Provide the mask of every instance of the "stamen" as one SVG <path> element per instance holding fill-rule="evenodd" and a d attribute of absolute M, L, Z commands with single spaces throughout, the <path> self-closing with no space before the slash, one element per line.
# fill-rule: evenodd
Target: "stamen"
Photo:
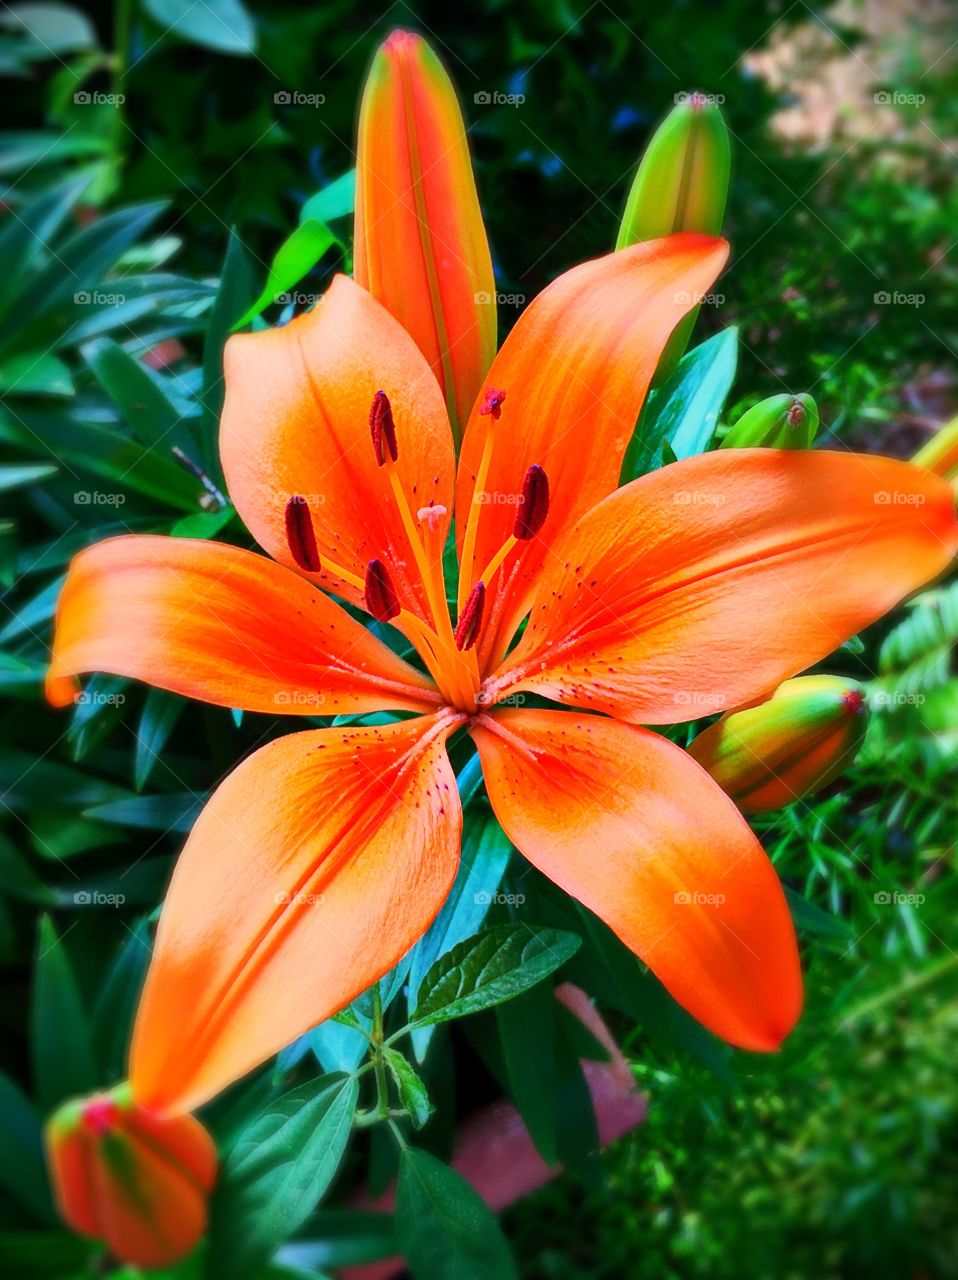
<path fill-rule="evenodd" d="M 364 593 L 367 610 L 378 621 L 387 622 L 398 615 L 401 609 L 400 602 L 392 578 L 386 565 L 380 559 L 371 559 L 368 564 L 366 572 Z"/>
<path fill-rule="evenodd" d="M 285 511 L 285 527 L 288 547 L 296 565 L 308 572 L 317 573 L 322 568 L 309 506 L 305 498 L 294 494 L 288 500 Z"/>
<path fill-rule="evenodd" d="M 394 462 L 398 459 L 398 448 L 394 421 L 389 398 L 383 390 L 379 390 L 374 395 L 370 410 L 369 422 L 373 445 L 378 465 L 383 466 L 387 459 L 387 451 L 390 459 Z"/>
<path fill-rule="evenodd" d="M 444 505 L 436 503 L 419 509 L 416 514 L 418 522 L 427 529 L 430 534 L 438 533 L 447 514 L 447 509 Z"/>
<path fill-rule="evenodd" d="M 506 397 L 506 390 L 490 388 L 486 390 L 482 404 L 479 410 L 479 415 L 490 415 L 496 420 L 500 419 L 502 405 Z"/>
<path fill-rule="evenodd" d="M 542 527 L 548 514 L 550 497 L 548 478 L 543 468 L 537 464 L 533 464 L 528 469 L 524 478 L 520 504 L 517 509 L 513 533 L 515 538 L 522 540 L 529 540 L 535 536 Z"/>
<path fill-rule="evenodd" d="M 460 651 L 469 650 L 475 645 L 481 625 L 485 599 L 485 586 L 481 580 L 473 588 L 459 617 L 454 634 L 456 646 Z"/>
<path fill-rule="evenodd" d="M 98 1136 L 103 1136 L 112 1130 L 116 1125 L 119 1115 L 119 1109 L 114 1099 L 107 1096 L 97 1096 L 84 1103 L 82 1110 L 82 1117 L 85 1125 L 90 1131 Z"/>

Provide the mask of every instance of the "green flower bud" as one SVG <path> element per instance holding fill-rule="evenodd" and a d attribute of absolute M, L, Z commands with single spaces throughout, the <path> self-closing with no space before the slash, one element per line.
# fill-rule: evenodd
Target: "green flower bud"
<path fill-rule="evenodd" d="M 780 394 L 765 399 L 748 410 L 730 429 L 722 441 L 722 448 L 766 447 L 790 449 L 806 449 L 811 447 L 819 427 L 819 415 L 816 403 L 809 394 L 795 396 Z"/>

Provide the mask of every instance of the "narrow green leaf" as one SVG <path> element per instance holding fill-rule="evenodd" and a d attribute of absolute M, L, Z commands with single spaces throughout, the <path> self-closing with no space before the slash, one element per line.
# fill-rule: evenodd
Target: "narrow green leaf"
<path fill-rule="evenodd" d="M 92 372 L 103 389 L 118 408 L 134 436 L 148 448 L 157 450 L 167 457 L 176 445 L 190 454 L 194 448 L 191 435 L 181 416 L 180 408 L 167 392 L 160 378 L 110 338 L 101 338 L 82 351 Z"/>
<path fill-rule="evenodd" d="M 476 1191 L 453 1170 L 429 1154 L 408 1147 L 403 1150 L 397 1188 L 396 1223 L 400 1246 L 414 1280 L 516 1280 L 517 1271 L 507 1243 L 495 1218 Z"/>
<path fill-rule="evenodd" d="M 543 983 L 495 1009 L 510 1095 L 540 1155 L 547 1164 L 553 1165 L 557 1162 L 556 1049 L 556 1000 L 552 986 Z"/>
<path fill-rule="evenodd" d="M 336 179 L 306 201 L 300 212 L 300 225 L 314 219 L 325 224 L 334 219 L 352 214 L 354 210 L 356 178 L 356 172 L 354 168 Z"/>
<path fill-rule="evenodd" d="M 278 250 L 273 260 L 265 287 L 260 295 L 233 327 L 234 331 L 246 326 L 267 307 L 273 303 L 291 301 L 284 295 L 310 271 L 329 248 L 340 243 L 339 238 L 322 223 L 312 219 L 299 225 Z"/>
<path fill-rule="evenodd" d="M 137 791 L 141 791 L 148 780 L 172 731 L 186 707 L 186 703 L 183 698 L 159 689 L 151 689 L 148 693 L 138 727 L 134 765 L 134 786 Z"/>
<path fill-rule="evenodd" d="M 0 1185 L 41 1222 L 55 1221 L 46 1173 L 42 1144 L 41 1124 L 30 1102 L 17 1086 L 4 1074 L 0 1072 Z"/>
<path fill-rule="evenodd" d="M 42 1110 L 46 1112 L 68 1097 L 88 1091 L 97 1084 L 90 1029 L 67 953 L 48 916 L 40 919 L 38 954 L 34 975 L 32 1019 L 32 1048 L 36 1091 Z"/>
<path fill-rule="evenodd" d="M 553 928 L 533 928 L 526 926 L 503 925 L 488 929 L 458 945 L 434 964 L 427 973 L 420 989 L 420 999 L 412 1025 L 419 1026 L 442 1022 L 500 1004 L 528 989 L 557 969 L 576 952 L 582 941 L 576 935 Z"/>

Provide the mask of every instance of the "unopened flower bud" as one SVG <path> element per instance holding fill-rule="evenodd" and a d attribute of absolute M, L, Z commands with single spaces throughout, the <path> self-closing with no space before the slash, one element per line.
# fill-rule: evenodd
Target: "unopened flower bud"
<path fill-rule="evenodd" d="M 862 744 L 866 726 L 864 690 L 856 681 L 834 676 L 822 675 L 801 677 L 784 682 L 770 699 L 756 706 L 727 714 L 693 740 L 688 750 L 745 813 L 759 813 L 781 808 L 827 785 L 847 767 Z"/>
<path fill-rule="evenodd" d="M 722 441 L 722 448 L 766 447 L 788 449 L 805 449 L 811 447 L 819 426 L 819 415 L 816 403 L 809 394 L 795 396 L 780 394 L 768 398 L 753 406 L 732 426 Z"/>

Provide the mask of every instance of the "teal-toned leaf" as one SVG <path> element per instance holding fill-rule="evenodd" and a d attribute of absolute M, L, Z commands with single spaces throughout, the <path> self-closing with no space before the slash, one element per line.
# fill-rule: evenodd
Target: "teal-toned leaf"
<path fill-rule="evenodd" d="M 134 785 L 137 791 L 141 791 L 150 777 L 172 731 L 186 707 L 186 703 L 183 698 L 159 689 L 151 689 L 148 693 L 138 727 L 134 765 Z"/>
<path fill-rule="evenodd" d="M 168 795 L 143 796 L 129 797 L 96 805 L 86 810 L 84 816 L 106 823 L 151 830 L 184 832 L 190 830 L 203 805 L 204 797 L 187 792 Z"/>
<path fill-rule="evenodd" d="M 395 1049 L 388 1047 L 383 1050 L 385 1060 L 396 1085 L 401 1104 L 409 1114 L 413 1127 L 418 1130 L 426 1124 L 433 1110 L 425 1084 L 405 1057 Z"/>
<path fill-rule="evenodd" d="M 664 443 L 668 445 L 675 458 L 683 459 L 705 451 L 711 440 L 734 379 L 737 359 L 737 330 L 733 326 L 715 335 L 686 354 L 666 382 L 650 394 L 627 452 L 621 478 L 625 482 L 656 468 Z"/>
<path fill-rule="evenodd" d="M 145 9 L 158 24 L 182 39 L 196 43 L 219 52 L 238 55 L 250 54 L 256 49 L 256 32 L 252 17 L 240 0 L 202 0 L 201 4 L 193 0 L 143 0 Z"/>
<path fill-rule="evenodd" d="M 335 1269 L 359 1266 L 393 1257 L 398 1251 L 392 1214 L 344 1210 L 322 1209 L 310 1221 L 310 1230 L 315 1239 L 291 1242 L 281 1247 L 277 1254 L 278 1259 L 308 1268 L 320 1268 Z"/>
<path fill-rule="evenodd" d="M 0 1072 L 0 1185 L 37 1219 L 45 1223 L 55 1220 L 44 1161 L 41 1125 L 32 1105 L 19 1088 L 4 1074 Z"/>
<path fill-rule="evenodd" d="M 49 917 L 45 916 L 40 919 L 39 942 L 34 977 L 31 1033 L 34 1074 L 37 1098 L 43 1111 L 47 1112 L 68 1097 L 89 1091 L 97 1084 L 89 1021 L 84 1009 L 68 955 Z"/>
<path fill-rule="evenodd" d="M 556 970 L 578 950 L 581 940 L 574 934 L 551 928 L 533 928 L 529 926 L 502 925 L 488 929 L 456 946 L 432 966 L 423 979 L 413 1023 L 418 1026 L 442 1022 L 500 1004 L 528 989 Z"/>
<path fill-rule="evenodd" d="M 788 886 L 784 886 L 787 900 L 796 928 L 810 934 L 838 939 L 849 939 L 853 931 L 848 921 L 825 911 Z"/>
<path fill-rule="evenodd" d="M 507 1243 L 495 1218 L 476 1191 L 453 1170 L 429 1154 L 407 1147 L 402 1154 L 397 1190 L 396 1225 L 400 1246 L 414 1280 L 516 1280 L 517 1271 Z"/>
<path fill-rule="evenodd" d="M 8 491 L 38 482 L 49 478 L 57 473 L 57 467 L 46 464 L 29 464 L 15 465 L 0 466 L 0 492 Z"/>
<path fill-rule="evenodd" d="M 136 922 L 126 938 L 97 996 L 93 1012 L 93 1037 L 104 1083 L 122 1079 L 135 1012 L 151 955 L 151 936 L 145 920 L 141 919 Z"/>
<path fill-rule="evenodd" d="M 358 1095 L 356 1079 L 326 1076 L 293 1089 L 269 1103 L 248 1123 L 225 1159 L 212 1205 L 209 1275 L 229 1280 L 252 1277 L 280 1243 L 293 1234 L 313 1210 L 334 1177 L 349 1135 Z"/>
<path fill-rule="evenodd" d="M 315 220 L 323 223 L 352 214 L 354 210 L 356 178 L 356 170 L 351 170 L 336 179 L 306 201 L 300 212 L 300 224 Z"/>
<path fill-rule="evenodd" d="M 57 894 L 45 884 L 36 871 L 27 855 L 20 850 L 7 835 L 0 831 L 0 893 L 12 897 L 53 907 L 57 900 Z"/>
<path fill-rule="evenodd" d="M 0 19 L 0 27 L 37 45 L 49 57 L 73 51 L 96 47 L 97 40 L 95 28 L 89 18 L 75 6 L 57 3 L 42 3 L 37 0 L 26 0 L 26 2 L 8 6 Z"/>
<path fill-rule="evenodd" d="M 267 307 L 274 303 L 286 304 L 294 300 L 286 294 L 310 271 L 329 248 L 341 242 L 322 222 L 311 220 L 299 225 L 278 250 L 273 260 L 265 287 L 259 296 L 233 327 L 235 331 L 246 326 Z"/>
<path fill-rule="evenodd" d="M 57 183 L 10 212 L 0 223 L 0 318 L 6 314 L 49 244 L 78 202 L 89 182 L 88 176 L 74 177 L 65 182 Z"/>

